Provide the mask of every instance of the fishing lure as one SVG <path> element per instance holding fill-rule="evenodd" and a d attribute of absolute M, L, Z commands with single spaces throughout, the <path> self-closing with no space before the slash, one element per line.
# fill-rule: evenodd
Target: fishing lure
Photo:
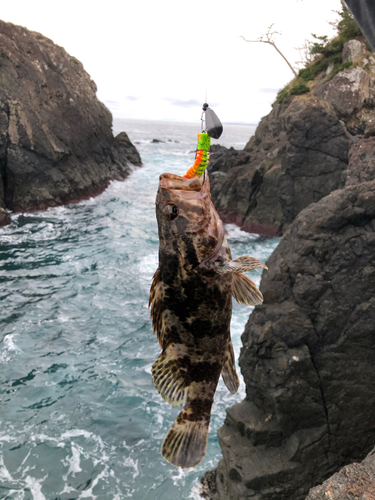
<path fill-rule="evenodd" d="M 208 165 L 210 154 L 210 145 L 211 137 L 217 139 L 222 135 L 223 127 L 215 112 L 211 109 L 207 103 L 203 103 L 203 110 L 201 118 L 202 128 L 202 132 L 198 134 L 198 140 L 195 161 L 193 165 L 184 176 L 185 178 L 190 179 L 196 176 L 201 177 L 205 171 Z"/>

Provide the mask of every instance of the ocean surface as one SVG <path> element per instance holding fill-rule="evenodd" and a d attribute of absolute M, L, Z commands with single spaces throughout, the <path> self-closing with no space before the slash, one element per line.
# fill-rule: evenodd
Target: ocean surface
<path fill-rule="evenodd" d="M 225 409 L 242 400 L 245 394 L 243 380 L 238 395 L 231 395 L 220 380 L 214 401 L 206 459 L 195 469 L 180 470 L 165 462 L 160 453 L 162 441 L 180 410 L 166 404 L 154 388 L 151 376 L 151 366 L 161 351 L 152 332 L 148 303 L 148 294 L 153 274 L 157 267 L 158 239 L 154 203 L 160 173 L 171 172 L 182 175 L 193 164 L 197 133 L 201 130 L 198 117 L 197 124 L 115 120 L 114 133 L 125 130 L 140 152 L 145 166 L 135 169 L 125 182 L 113 182 L 105 192 L 94 199 L 37 213 L 12 215 L 12 224 L 0 231 L 0 499 L 28 500 L 109 499 L 162 500 L 196 499 L 199 479 L 205 471 L 214 468 L 221 456 L 217 433 L 225 418 Z M 265 262 L 279 241 L 245 233 L 233 225 L 227 225 L 226 230 L 234 258 L 249 253 Z M 253 126 L 224 125 L 224 134 L 217 143 L 242 149 L 254 131 Z M 240 337 L 252 308 L 234 303 L 232 338 L 237 359 L 241 346 Z M 252 272 L 252 278 L 259 284 L 260 272 Z M 154 138 L 165 142 L 151 143 Z"/>

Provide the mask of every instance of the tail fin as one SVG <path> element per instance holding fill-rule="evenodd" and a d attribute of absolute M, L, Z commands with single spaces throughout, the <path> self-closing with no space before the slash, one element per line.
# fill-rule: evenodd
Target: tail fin
<path fill-rule="evenodd" d="M 210 417 L 210 413 L 198 416 L 194 419 L 195 416 L 190 407 L 181 411 L 164 440 L 161 451 L 164 458 L 169 462 L 177 467 L 186 468 L 194 467 L 202 461 L 205 455 L 207 445 Z"/>

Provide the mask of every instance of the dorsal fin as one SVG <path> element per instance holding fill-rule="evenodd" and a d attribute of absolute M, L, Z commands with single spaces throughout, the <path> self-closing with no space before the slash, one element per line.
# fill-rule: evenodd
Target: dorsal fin
<path fill-rule="evenodd" d="M 162 282 L 160 269 L 158 268 L 155 273 L 153 277 L 153 281 L 150 290 L 149 304 L 148 307 L 151 308 L 151 318 L 153 326 L 153 333 L 157 332 L 157 337 L 161 348 L 163 348 L 164 339 L 165 335 L 165 327 L 163 319 L 164 306 L 163 301 L 163 282 Z"/>
<path fill-rule="evenodd" d="M 235 394 L 239 388 L 240 382 L 237 373 L 235 365 L 235 359 L 233 347 L 231 340 L 229 341 L 226 353 L 226 359 L 223 366 L 221 373 L 224 382 L 229 391 L 233 394 Z"/>
<path fill-rule="evenodd" d="M 254 282 L 245 275 L 241 273 L 234 273 L 233 275 L 232 294 L 233 296 L 239 304 L 253 305 L 259 305 L 263 303 L 263 296 L 256 286 Z"/>

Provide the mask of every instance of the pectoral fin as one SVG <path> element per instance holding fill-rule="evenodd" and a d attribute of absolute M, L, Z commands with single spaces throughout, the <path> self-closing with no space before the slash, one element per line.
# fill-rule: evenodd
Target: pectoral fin
<path fill-rule="evenodd" d="M 221 274 L 228 273 L 241 273 L 249 271 L 260 268 L 268 269 L 267 266 L 257 259 L 253 257 L 247 256 L 243 256 L 234 260 L 221 262 L 217 260 L 214 264 L 214 269 L 217 273 Z"/>
<path fill-rule="evenodd" d="M 227 356 L 221 372 L 222 377 L 225 384 L 228 389 L 232 394 L 236 393 L 238 389 L 240 384 L 235 365 L 235 358 L 232 343 L 230 339 L 227 350 Z"/>
<path fill-rule="evenodd" d="M 259 305 L 263 303 L 263 296 L 256 286 L 254 282 L 245 275 L 240 273 L 234 273 L 233 276 L 232 292 L 233 296 L 239 304 L 254 305 Z"/>

